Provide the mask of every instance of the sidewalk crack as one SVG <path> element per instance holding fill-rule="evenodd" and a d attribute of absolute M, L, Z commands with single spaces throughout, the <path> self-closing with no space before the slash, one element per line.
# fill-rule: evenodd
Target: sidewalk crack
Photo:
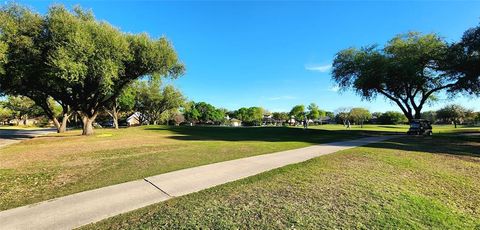
<path fill-rule="evenodd" d="M 144 181 L 150 184 L 157 189 L 169 197 L 175 197 L 169 194 L 165 191 L 150 181 L 145 178 L 143 178 Z"/>

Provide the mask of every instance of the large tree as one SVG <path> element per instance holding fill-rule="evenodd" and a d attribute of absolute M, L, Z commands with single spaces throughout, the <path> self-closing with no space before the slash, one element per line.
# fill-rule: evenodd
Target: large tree
<path fill-rule="evenodd" d="M 468 29 L 463 35 L 461 41 L 451 46 L 447 62 L 448 73 L 453 76 L 459 79 L 458 84 L 450 91 L 465 91 L 470 94 L 476 95 L 480 95 L 480 26 L 479 26 Z"/>
<path fill-rule="evenodd" d="M 93 123 L 99 111 L 105 107 L 111 105 L 121 93 L 124 87 L 140 77 L 153 75 L 177 77 L 183 73 L 184 67 L 179 61 L 173 47 L 165 37 L 155 40 L 144 34 L 138 35 L 123 33 L 116 28 L 103 21 L 97 21 L 91 13 L 75 7 L 73 13 L 62 6 L 52 6 L 46 15 L 39 15 L 24 8 L 12 5 L 2 9 L 2 19 L 9 19 L 1 25 L 3 34 L 0 38 L 7 42 L 7 62 L 4 75 L 0 84 L 3 92 L 41 98 L 52 97 L 60 104 L 71 110 L 76 111 L 81 115 L 84 135 L 93 134 Z M 34 92 L 34 95 L 26 95 L 28 91 Z M 10 81 L 16 84 L 3 84 Z"/>
<path fill-rule="evenodd" d="M 449 74 L 448 56 L 451 52 L 448 44 L 436 34 L 424 34 L 412 32 L 407 34 L 398 35 L 391 40 L 382 48 L 375 46 L 369 46 L 358 49 L 352 48 L 340 51 L 336 56 L 333 63 L 333 80 L 343 89 L 353 88 L 363 99 L 370 100 L 380 94 L 395 103 L 402 111 L 409 120 L 421 118 L 421 111 L 431 98 L 440 92 L 457 87 L 463 78 L 460 74 Z"/>

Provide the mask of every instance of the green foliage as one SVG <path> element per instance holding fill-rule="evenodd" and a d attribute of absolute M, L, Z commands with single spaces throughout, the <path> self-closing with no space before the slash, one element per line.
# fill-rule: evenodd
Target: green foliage
<path fill-rule="evenodd" d="M 29 118 L 27 117 L 34 116 L 38 116 L 43 115 L 43 112 L 41 108 L 35 105 L 34 101 L 26 97 L 20 96 L 9 96 L 6 101 L 4 105 L 4 107 L 11 111 L 6 111 L 6 112 L 11 114 L 15 119 L 20 120 L 25 120 Z"/>
<path fill-rule="evenodd" d="M 461 41 L 451 46 L 447 62 L 447 67 L 449 70 L 449 75 L 460 76 L 460 79 L 457 85 L 450 91 L 454 92 L 459 90 L 467 92 L 474 95 L 480 95 L 480 70 L 478 67 L 480 63 L 480 25 L 467 30 L 463 35 Z"/>
<path fill-rule="evenodd" d="M 349 115 L 350 119 L 354 121 L 354 122 L 363 126 L 364 123 L 372 118 L 372 116 L 368 109 L 362 108 L 352 108 L 349 113 Z"/>
<path fill-rule="evenodd" d="M 436 123 L 437 119 L 437 116 L 436 111 L 425 111 L 427 112 L 422 112 L 421 117 L 423 119 L 425 119 L 429 121 L 433 124 Z"/>
<path fill-rule="evenodd" d="M 247 108 L 243 107 L 233 112 L 233 117 L 237 119 L 241 120 L 243 125 L 252 126 L 257 126 L 262 124 L 263 118 L 266 111 L 263 108 L 259 107 L 251 107 Z"/>
<path fill-rule="evenodd" d="M 194 123 L 211 124 L 221 124 L 225 122 L 226 113 L 226 109 L 216 108 L 212 105 L 205 102 L 199 102 L 197 103 L 191 102 L 187 104 L 185 109 L 184 114 L 186 120 Z"/>
<path fill-rule="evenodd" d="M 143 121 L 154 124 L 158 123 L 161 119 L 163 114 L 173 110 L 178 110 L 183 104 L 185 100 L 184 96 L 176 89 L 172 86 L 168 85 L 164 87 L 161 87 L 159 82 L 153 82 L 139 81 L 135 86 L 136 93 L 127 94 L 128 96 L 125 102 L 130 100 L 132 95 L 136 96 L 134 100 L 134 107 L 136 111 L 140 112 Z"/>
<path fill-rule="evenodd" d="M 393 111 L 387 111 L 377 118 L 377 121 L 381 124 L 402 124 L 407 122 L 408 120 L 404 114 L 399 112 Z"/>
<path fill-rule="evenodd" d="M 14 111 L 13 111 L 4 105 L 0 106 L 0 122 L 8 122 L 14 115 Z"/>
<path fill-rule="evenodd" d="M 455 124 L 455 128 L 458 124 L 460 124 L 464 122 L 466 117 L 470 114 L 472 114 L 472 111 L 467 109 L 464 107 L 460 105 L 456 104 L 452 104 L 446 106 L 442 108 L 436 112 L 437 116 L 438 119 L 443 121 L 446 122 L 452 122 Z"/>
<path fill-rule="evenodd" d="M 191 101 L 192 102 L 188 102 L 184 105 L 184 109 L 183 114 L 185 118 L 185 120 L 190 122 L 194 123 L 198 122 L 200 118 L 200 114 L 198 110 L 197 110 L 195 106 L 195 102 Z"/>
<path fill-rule="evenodd" d="M 432 95 L 445 89 L 453 89 L 459 81 L 458 76 L 447 76 L 444 64 L 449 49 L 447 43 L 436 34 L 423 34 L 413 32 L 399 35 L 390 40 L 382 49 L 375 46 L 364 47 L 360 49 L 352 48 L 340 51 L 336 56 L 333 63 L 333 79 L 343 90 L 353 88 L 363 99 L 370 100 L 380 94 L 397 104 L 408 119 L 420 118 L 421 111 Z"/>
<path fill-rule="evenodd" d="M 307 107 L 308 111 L 307 116 L 309 119 L 316 120 L 322 118 L 326 116 L 326 112 L 323 110 L 319 109 L 319 107 L 314 103 L 312 103 Z"/>
<path fill-rule="evenodd" d="M 285 121 L 289 120 L 289 116 L 290 117 L 288 113 L 284 112 L 274 112 L 272 115 L 272 117 L 275 121 L 280 122 L 287 122 Z"/>
<path fill-rule="evenodd" d="M 326 117 L 328 117 L 332 119 L 334 119 L 335 116 L 333 112 L 327 111 L 325 113 Z"/>
<path fill-rule="evenodd" d="M 305 109 L 304 105 L 297 105 L 293 107 L 290 112 L 289 115 L 294 117 L 296 121 L 303 121 L 304 119 L 305 113 Z"/>
<path fill-rule="evenodd" d="M 8 5 L 0 11 L 1 22 L 0 27 L 1 35 L 0 42 L 6 43 L 9 60 L 4 66 L 5 73 L 0 80 L 0 87 L 3 92 L 10 94 L 17 94 L 27 96 L 36 101 L 44 101 L 50 96 L 62 104 L 66 104 L 89 119 L 95 119 L 99 109 L 109 106 L 122 93 L 123 89 L 137 79 L 144 76 L 156 77 L 165 76 L 177 77 L 184 72 L 184 67 L 179 61 L 173 47 L 165 37 L 155 40 L 144 34 L 131 34 L 123 33 L 116 28 L 103 21 L 97 21 L 91 12 L 85 11 L 78 7 L 73 12 L 60 5 L 56 5 L 50 8 L 46 15 L 40 15 L 32 12 L 28 9 L 17 5 Z"/>

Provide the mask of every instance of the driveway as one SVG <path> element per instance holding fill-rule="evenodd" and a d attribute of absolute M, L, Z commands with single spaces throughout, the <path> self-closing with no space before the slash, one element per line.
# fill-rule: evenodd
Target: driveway
<path fill-rule="evenodd" d="M 40 129 L 25 130 L 19 129 L 1 129 L 0 127 L 0 147 L 2 147 L 15 143 L 19 142 L 22 140 L 28 139 L 47 134 L 56 132 L 56 129 L 52 128 Z"/>

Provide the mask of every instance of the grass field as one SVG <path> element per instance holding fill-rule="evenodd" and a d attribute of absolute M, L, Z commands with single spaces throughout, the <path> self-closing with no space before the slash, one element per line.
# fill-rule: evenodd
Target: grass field
<path fill-rule="evenodd" d="M 70 131 L 65 134 L 55 134 L 29 140 L 0 149 L 0 211 L 11 208 L 69 194 L 142 178 L 175 170 L 228 160 L 307 146 L 309 145 L 359 137 L 363 135 L 374 135 L 380 133 L 372 131 L 351 131 L 305 130 L 293 128 L 237 128 L 215 127 L 175 127 L 149 126 L 116 130 L 108 129 L 98 129 L 96 135 L 87 137 L 81 136 L 79 130 Z"/>
<path fill-rule="evenodd" d="M 177 198 L 105 220 L 84 228 L 89 229 L 237 229 L 285 229 L 289 228 L 310 229 L 480 229 L 480 136 L 438 135 L 431 137 L 405 137 L 371 145 L 352 149 L 321 157 L 302 163 L 285 167 L 245 179 Z"/>

